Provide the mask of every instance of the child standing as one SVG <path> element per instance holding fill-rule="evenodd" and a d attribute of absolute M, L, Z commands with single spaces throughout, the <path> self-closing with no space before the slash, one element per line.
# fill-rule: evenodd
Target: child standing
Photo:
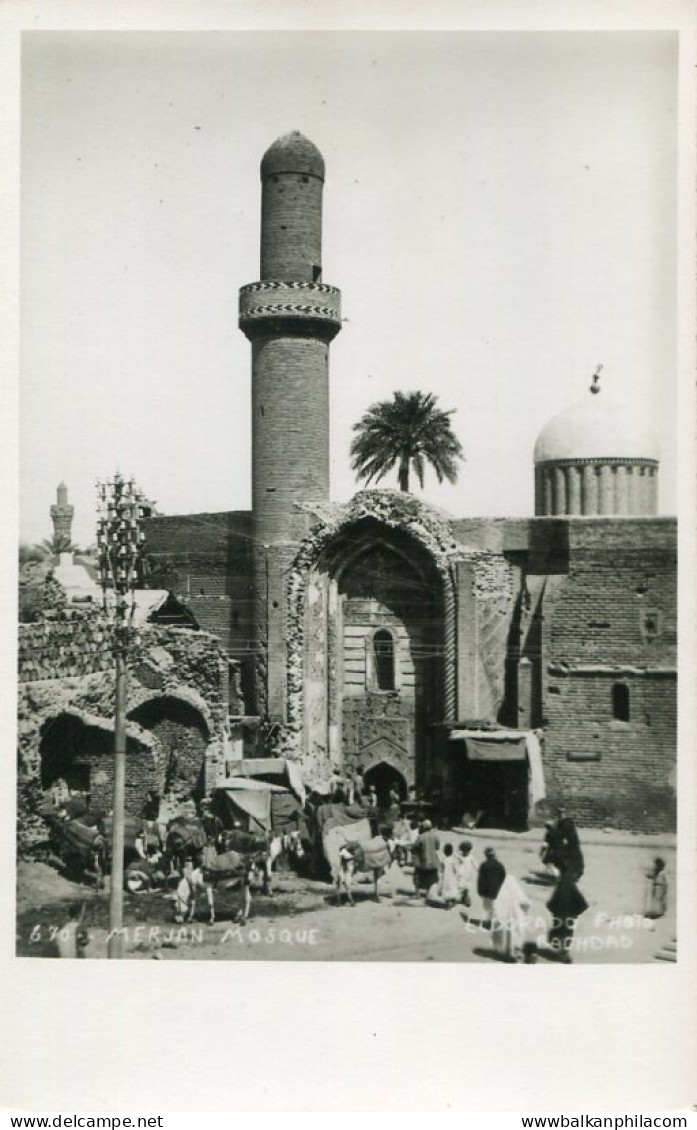
<path fill-rule="evenodd" d="M 351 906 L 355 906 L 352 894 L 352 884 L 356 863 L 354 849 L 347 844 L 343 844 L 339 851 L 339 871 L 336 877 L 337 893 L 337 898 L 340 905 L 342 902 L 342 896 L 345 891 L 348 903 Z"/>
<path fill-rule="evenodd" d="M 653 862 L 653 866 L 646 874 L 647 884 L 645 898 L 645 918 L 656 919 L 661 917 L 666 913 L 667 905 L 668 882 L 665 872 L 665 862 L 661 857 L 656 857 Z"/>
<path fill-rule="evenodd" d="M 472 907 L 472 892 L 476 885 L 477 868 L 472 851 L 472 843 L 468 841 L 462 841 L 459 846 L 456 864 L 458 887 L 458 892 L 460 900 L 465 907 Z"/>
<path fill-rule="evenodd" d="M 446 843 L 439 858 L 439 879 L 438 894 L 444 901 L 447 909 L 451 909 L 457 902 L 459 895 L 457 868 L 452 843 Z"/>
<path fill-rule="evenodd" d="M 251 888 L 252 879 L 255 871 L 255 863 L 252 856 L 247 856 L 244 861 L 242 877 L 240 887 L 242 898 L 241 906 L 235 918 L 235 922 L 240 925 L 244 925 L 250 916 L 252 903 Z"/>

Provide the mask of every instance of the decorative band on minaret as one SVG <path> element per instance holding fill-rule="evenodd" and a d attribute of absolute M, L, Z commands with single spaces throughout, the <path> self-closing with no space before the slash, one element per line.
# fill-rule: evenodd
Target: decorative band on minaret
<path fill-rule="evenodd" d="M 256 538 L 265 545 L 293 540 L 293 507 L 296 502 L 321 501 L 329 498 L 329 424 L 328 345 L 341 328 L 340 291 L 322 282 L 321 238 L 324 161 L 316 147 L 297 131 L 275 140 L 262 159 L 261 280 L 240 289 L 239 325 L 252 344 L 252 504 Z"/>

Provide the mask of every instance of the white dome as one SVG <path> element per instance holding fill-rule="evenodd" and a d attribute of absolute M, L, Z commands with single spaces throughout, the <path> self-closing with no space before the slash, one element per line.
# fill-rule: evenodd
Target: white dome
<path fill-rule="evenodd" d="M 651 423 L 637 407 L 612 400 L 602 392 L 594 395 L 589 394 L 581 401 L 552 418 L 541 431 L 535 444 L 534 463 L 564 460 L 600 459 L 604 460 L 621 459 L 659 459 L 659 445 Z"/>

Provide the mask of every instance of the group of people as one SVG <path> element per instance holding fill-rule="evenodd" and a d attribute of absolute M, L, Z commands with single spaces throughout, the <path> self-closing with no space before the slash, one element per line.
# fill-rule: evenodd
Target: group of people
<path fill-rule="evenodd" d="M 471 841 L 461 841 L 456 854 L 452 843 L 445 843 L 441 851 L 439 837 L 430 820 L 426 819 L 421 822 L 418 833 L 411 847 L 411 855 L 414 867 L 414 884 L 416 893 L 430 899 L 436 896 L 448 907 L 453 907 L 458 903 L 471 906 L 471 894 L 476 873 Z"/>
<path fill-rule="evenodd" d="M 530 908 L 530 900 L 516 879 L 506 871 L 492 847 L 486 847 L 482 864 L 477 865 L 471 841 L 461 841 L 456 852 L 451 842 L 446 842 L 441 849 L 439 837 L 429 820 L 424 820 L 413 848 L 415 890 L 429 902 L 450 909 L 459 904 L 465 908 L 472 907 L 472 897 L 475 891 L 481 900 L 484 912 L 484 924 L 490 928 L 494 949 L 509 959 L 516 959 L 523 954 L 526 930 L 525 918 Z"/>
<path fill-rule="evenodd" d="M 472 908 L 475 893 L 483 906 L 483 925 L 489 929 L 494 950 L 505 960 L 534 960 L 536 944 L 528 937 L 531 901 L 526 890 L 499 860 L 493 847 L 487 846 L 479 864 L 469 840 L 443 843 L 430 818 L 419 823 L 405 818 L 399 794 L 394 788 L 379 799 L 374 785 L 367 785 L 360 767 L 348 778 L 334 778 L 331 784 L 333 803 L 358 804 L 369 812 L 374 809 L 376 827 L 388 848 L 387 862 L 412 863 L 415 894 L 434 906 Z M 562 962 L 570 963 L 577 921 L 589 906 L 578 885 L 586 866 L 576 824 L 562 808 L 557 810 L 556 820 L 547 822 L 540 856 L 547 878 L 555 886 L 545 906 L 553 917 L 546 941 Z M 142 830 L 135 839 L 136 858 L 125 871 L 125 885 L 132 892 L 163 888 L 168 873 L 158 818 L 160 814 L 160 796 L 151 789 L 141 812 Z M 175 921 L 192 920 L 200 895 L 207 901 L 211 924 L 215 917 L 212 885 L 201 857 L 183 866 L 175 893 Z M 666 913 L 668 886 L 664 860 L 657 856 L 646 875 L 644 914 L 647 919 L 658 919 Z M 198 815 L 211 851 L 221 845 L 222 823 L 205 799 L 198 807 Z M 352 905 L 351 887 L 357 866 L 354 848 L 346 844 L 340 852 L 338 885 Z M 254 864 L 251 856 L 242 874 L 239 920 L 245 922 L 250 914 Z M 50 790 L 53 803 L 61 816 L 75 798 L 62 779 Z M 374 868 L 376 898 L 378 873 L 383 873 L 382 866 Z"/>
<path fill-rule="evenodd" d="M 329 803 L 363 807 L 369 809 L 378 809 L 380 804 L 376 786 L 367 782 L 364 777 L 362 768 L 359 764 L 354 772 L 344 777 L 336 775 L 332 776 L 329 781 Z M 399 810 L 400 797 L 396 790 L 391 790 L 389 797 L 389 806 L 396 805 Z"/>
<path fill-rule="evenodd" d="M 452 908 L 459 904 L 466 908 L 471 907 L 474 891 L 481 900 L 484 916 L 483 925 L 490 929 L 493 948 L 503 958 L 509 960 L 532 960 L 536 947 L 528 937 L 531 900 L 524 888 L 497 857 L 494 847 L 485 847 L 482 864 L 477 864 L 470 841 L 462 841 L 456 850 L 451 842 L 440 845 L 440 839 L 430 820 L 423 820 L 411 850 L 414 867 L 414 884 L 416 892 L 432 904 Z M 557 820 L 546 825 L 545 842 L 541 851 L 542 860 L 555 887 L 546 907 L 553 916 L 547 939 L 551 949 L 566 963 L 571 962 L 571 949 L 577 920 L 589 906 L 577 885 L 584 871 L 584 860 L 578 833 L 572 818 L 559 809 Z"/>

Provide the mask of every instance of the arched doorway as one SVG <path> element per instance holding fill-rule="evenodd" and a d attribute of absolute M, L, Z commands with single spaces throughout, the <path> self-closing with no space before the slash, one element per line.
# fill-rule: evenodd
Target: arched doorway
<path fill-rule="evenodd" d="M 112 721 L 69 712 L 65 712 L 47 720 L 43 726 L 39 748 L 41 789 L 45 791 L 60 779 L 64 780 L 71 792 L 83 793 L 90 810 L 96 814 L 108 813 L 113 803 L 113 776 L 115 736 Z M 151 752 L 134 737 L 128 736 L 126 754 L 126 808 L 128 812 L 139 812 L 147 788 L 153 785 L 153 764 Z"/>
<path fill-rule="evenodd" d="M 80 718 L 70 714 L 61 714 L 57 718 L 48 720 L 44 728 L 40 744 L 40 777 L 42 790 L 46 791 L 60 779 L 64 780 L 72 792 L 78 791 L 90 794 L 92 761 L 109 753 L 110 746 L 113 750 L 113 737 L 97 729 L 88 727 Z"/>
<path fill-rule="evenodd" d="M 159 748 L 157 790 L 160 796 L 182 800 L 193 796 L 197 801 L 203 795 L 205 754 L 209 740 L 208 728 L 200 711 L 189 703 L 171 695 L 163 695 L 148 700 L 131 711 L 128 716 L 153 735 Z"/>
<path fill-rule="evenodd" d="M 390 805 L 389 795 L 392 790 L 397 792 L 401 800 L 406 800 L 408 791 L 406 779 L 402 773 L 388 762 L 381 761 L 367 769 L 364 773 L 364 780 L 367 786 L 375 786 L 379 808 L 386 808 Z"/>

